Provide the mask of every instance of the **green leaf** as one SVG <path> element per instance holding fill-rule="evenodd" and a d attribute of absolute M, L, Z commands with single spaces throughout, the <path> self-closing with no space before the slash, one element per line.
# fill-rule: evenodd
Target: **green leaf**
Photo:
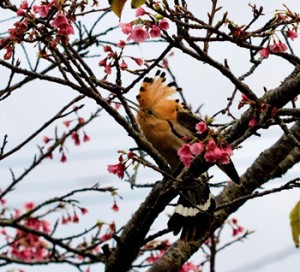
<path fill-rule="evenodd" d="M 299 247 L 300 226 L 300 201 L 298 201 L 294 208 L 291 210 L 290 215 L 290 224 L 292 233 L 292 237 L 296 247 Z"/>
<path fill-rule="evenodd" d="M 144 4 L 146 1 L 147 0 L 132 0 L 131 3 L 131 7 L 133 8 L 137 8 Z"/>
<path fill-rule="evenodd" d="M 124 6 L 127 0 L 108 0 L 109 3 L 113 12 L 120 18 L 121 17 Z"/>

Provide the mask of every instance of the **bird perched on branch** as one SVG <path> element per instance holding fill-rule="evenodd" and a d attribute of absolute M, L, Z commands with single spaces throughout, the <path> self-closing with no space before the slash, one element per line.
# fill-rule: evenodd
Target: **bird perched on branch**
<path fill-rule="evenodd" d="M 153 146 L 165 159 L 173 170 L 177 169 L 180 165 L 189 167 L 194 157 L 201 158 L 203 163 L 216 163 L 234 182 L 239 183 L 239 177 L 235 168 L 229 157 L 231 154 L 224 149 L 230 147 L 225 143 L 218 140 L 212 130 L 207 127 L 201 131 L 197 130 L 197 124 L 205 128 L 205 124 L 200 118 L 193 114 L 183 105 L 171 97 L 176 91 L 172 84 L 166 84 L 165 73 L 158 71 L 154 78 L 145 78 L 140 89 L 137 99 L 139 103 L 139 109 L 137 115 L 137 121 L 144 135 Z M 203 226 L 207 226 L 206 221 L 211 220 L 215 205 L 214 199 L 210 192 L 209 187 L 207 183 L 208 179 L 205 173 L 198 177 L 194 177 L 193 173 L 188 173 L 183 180 L 180 197 L 172 215 L 168 223 L 169 228 L 173 231 L 176 236 L 182 228 L 181 240 L 191 240 L 196 239 L 203 230 Z"/>

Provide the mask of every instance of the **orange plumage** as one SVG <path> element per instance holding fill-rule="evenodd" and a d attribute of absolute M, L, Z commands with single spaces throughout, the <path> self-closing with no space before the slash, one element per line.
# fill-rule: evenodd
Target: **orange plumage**
<path fill-rule="evenodd" d="M 180 125 L 176 120 L 178 111 L 183 109 L 181 105 L 175 100 L 170 97 L 176 92 L 175 88 L 169 86 L 164 83 L 165 79 L 163 76 L 158 76 L 153 79 L 146 78 L 141 87 L 139 95 L 137 97 L 140 107 L 137 116 L 138 123 L 144 135 L 159 153 L 164 157 L 171 167 L 176 167 L 180 161 L 176 151 L 182 146 L 183 142 L 182 138 L 175 134 L 172 128 L 181 136 L 192 135 L 191 131 Z"/>

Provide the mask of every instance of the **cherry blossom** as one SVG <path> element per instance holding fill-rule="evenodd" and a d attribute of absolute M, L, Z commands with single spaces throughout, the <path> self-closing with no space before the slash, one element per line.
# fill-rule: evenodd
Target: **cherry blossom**
<path fill-rule="evenodd" d="M 63 163 L 67 161 L 67 157 L 66 157 L 65 153 L 62 153 L 60 161 Z"/>
<path fill-rule="evenodd" d="M 142 16 L 148 13 L 141 7 L 139 7 L 136 11 L 135 16 L 137 17 Z"/>
<path fill-rule="evenodd" d="M 84 134 L 83 141 L 86 142 L 90 141 L 90 137 L 85 133 Z"/>
<path fill-rule="evenodd" d="M 295 31 L 289 30 L 287 30 L 286 33 L 286 37 L 291 39 L 292 40 L 296 39 L 298 36 L 298 35 Z"/>
<path fill-rule="evenodd" d="M 198 143 L 193 143 L 190 147 L 190 152 L 191 150 L 192 154 L 196 155 L 196 156 L 201 154 L 204 151 L 205 147 L 204 143 L 202 142 L 196 142 Z"/>
<path fill-rule="evenodd" d="M 268 58 L 270 53 L 270 49 L 269 46 L 265 48 L 264 48 L 259 51 L 260 56 L 263 58 Z"/>
<path fill-rule="evenodd" d="M 123 163 L 121 162 L 117 163 L 119 164 L 112 165 L 108 165 L 107 168 L 108 172 L 114 174 L 115 174 L 120 178 L 122 179 L 124 177 L 125 167 Z"/>
<path fill-rule="evenodd" d="M 120 65 L 121 70 L 126 70 L 128 67 L 127 63 L 123 60 L 125 59 L 123 59 Z"/>
<path fill-rule="evenodd" d="M 159 26 L 161 30 L 165 30 L 169 29 L 169 23 L 168 22 L 165 18 L 160 21 L 159 22 Z"/>
<path fill-rule="evenodd" d="M 137 64 L 138 65 L 140 66 L 143 65 L 144 61 L 140 58 L 131 57 L 131 59 L 135 61 Z"/>
<path fill-rule="evenodd" d="M 72 25 L 71 25 L 70 21 L 63 13 L 59 13 L 51 23 L 51 26 L 59 29 L 59 34 L 67 36 L 67 35 L 74 34 L 74 30 Z"/>
<path fill-rule="evenodd" d="M 202 122 L 197 123 L 195 127 L 195 128 L 197 132 L 197 134 L 201 134 L 207 131 L 208 129 L 207 124 L 205 122 L 201 121 Z"/>
<path fill-rule="evenodd" d="M 34 12 L 39 14 L 41 18 L 45 18 L 47 17 L 49 12 L 50 4 L 41 4 L 43 5 L 38 6 L 40 5 L 35 5 L 33 6 L 33 10 Z"/>
<path fill-rule="evenodd" d="M 80 144 L 80 139 L 78 133 L 75 131 L 73 131 L 71 135 L 72 140 L 74 140 L 74 144 L 77 146 L 81 145 Z"/>
<path fill-rule="evenodd" d="M 189 144 L 184 144 L 178 149 L 177 153 L 180 158 L 180 160 L 184 165 L 187 168 L 189 168 L 191 164 L 192 160 L 194 157 L 191 151 L 191 145 Z"/>
<path fill-rule="evenodd" d="M 155 25 L 153 25 L 153 26 L 150 31 L 150 33 L 149 31 L 151 37 L 154 38 L 159 38 L 161 35 L 161 31 L 159 27 Z"/>
<path fill-rule="evenodd" d="M 131 40 L 132 38 L 135 42 L 139 43 L 145 41 L 145 40 L 150 38 L 149 33 L 139 25 L 135 26 L 131 33 L 127 39 L 127 40 Z"/>
<path fill-rule="evenodd" d="M 121 23 L 120 22 L 119 27 L 121 27 L 122 32 L 127 35 L 130 34 L 131 34 L 132 30 L 132 28 L 133 24 L 131 23 Z"/>
<path fill-rule="evenodd" d="M 281 41 L 277 42 L 279 43 L 275 42 L 274 43 L 271 47 L 271 51 L 277 53 L 281 53 L 286 51 L 287 50 L 287 46 L 283 43 Z"/>
<path fill-rule="evenodd" d="M 114 203 L 112 207 L 112 210 L 116 212 L 120 211 L 119 210 L 119 207 L 115 201 L 114 202 Z"/>

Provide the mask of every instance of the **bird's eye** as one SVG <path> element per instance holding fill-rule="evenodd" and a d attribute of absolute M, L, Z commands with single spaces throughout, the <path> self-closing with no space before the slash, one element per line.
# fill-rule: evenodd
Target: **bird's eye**
<path fill-rule="evenodd" d="M 154 113 L 150 110 L 147 110 L 148 115 L 149 114 L 153 114 Z"/>

